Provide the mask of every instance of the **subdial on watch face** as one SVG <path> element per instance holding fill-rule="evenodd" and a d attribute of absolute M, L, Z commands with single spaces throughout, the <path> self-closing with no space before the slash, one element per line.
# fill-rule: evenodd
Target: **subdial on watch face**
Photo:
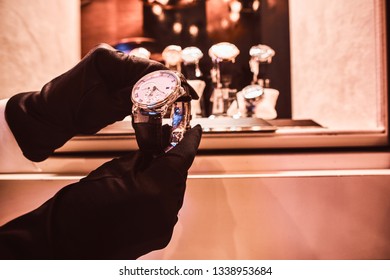
<path fill-rule="evenodd" d="M 140 103 L 146 105 L 151 105 L 160 103 L 164 101 L 168 96 L 174 92 L 178 84 L 176 77 L 172 73 L 161 71 L 151 73 L 140 80 L 135 86 L 132 97 L 134 102 Z"/>
<path fill-rule="evenodd" d="M 141 94 L 141 98 L 143 101 L 143 103 L 150 104 L 154 104 L 159 102 L 165 99 L 166 98 L 166 94 L 160 90 L 158 88 L 153 82 L 146 82 L 141 88 L 140 86 L 139 94 Z"/>

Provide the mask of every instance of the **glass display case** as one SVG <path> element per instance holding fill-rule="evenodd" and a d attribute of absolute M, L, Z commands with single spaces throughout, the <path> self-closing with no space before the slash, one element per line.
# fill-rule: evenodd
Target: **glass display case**
<path fill-rule="evenodd" d="M 204 129 L 201 150 L 336 147 L 361 147 L 384 146 L 388 145 L 388 107 L 386 17 L 385 1 L 355 1 L 351 3 L 341 3 L 336 6 L 304 0 L 292 1 L 283 0 L 273 1 L 204 0 L 184 1 L 161 1 L 118 0 L 114 1 L 92 1 L 82 8 L 82 44 L 84 53 L 98 42 L 107 41 L 124 52 L 143 46 L 151 53 L 150 58 L 167 64 L 164 52 L 168 47 L 182 53 L 176 62 L 201 97 L 200 101 L 194 102 L 193 124 L 200 123 Z M 120 150 L 137 149 L 129 118 L 100 131 L 97 135 L 76 137 L 59 151 L 108 150 Z M 99 11 L 110 6 L 110 20 L 96 20 Z M 197 58 L 192 63 L 188 63 L 189 55 Z M 351 10 L 359 11 L 359 17 L 354 16 Z M 94 32 L 100 26 L 106 27 L 98 33 Z"/>

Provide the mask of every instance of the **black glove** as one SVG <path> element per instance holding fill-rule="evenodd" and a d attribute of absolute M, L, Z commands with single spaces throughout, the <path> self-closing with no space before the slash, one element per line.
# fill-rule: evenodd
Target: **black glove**
<path fill-rule="evenodd" d="M 116 159 L 106 163 L 91 173 L 85 178 L 64 188 L 39 208 L 8 223 L 0 228 L 0 259 L 135 259 L 151 251 L 165 247 L 171 239 L 173 228 L 177 221 L 177 214 L 182 205 L 188 170 L 193 162 L 201 137 L 202 130 L 199 125 L 187 131 L 182 141 L 166 154 L 153 158 L 139 151 L 128 156 Z"/>
<path fill-rule="evenodd" d="M 108 125 L 120 120 L 131 114 L 132 105 L 131 100 L 131 91 L 133 86 L 141 77 L 150 72 L 167 68 L 158 62 L 126 55 L 105 44 L 101 44 L 84 57 L 82 61 L 73 68 L 45 85 L 40 92 L 28 92 L 15 95 L 7 103 L 5 113 L 7 122 L 13 134 L 26 157 L 33 161 L 42 161 L 52 154 L 54 150 L 60 147 L 76 134 L 93 134 Z M 196 94 L 194 90 L 188 86 L 192 95 Z"/>

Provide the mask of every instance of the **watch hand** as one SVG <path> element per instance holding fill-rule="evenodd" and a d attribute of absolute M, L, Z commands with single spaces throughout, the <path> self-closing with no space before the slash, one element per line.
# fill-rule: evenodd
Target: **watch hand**
<path fill-rule="evenodd" d="M 154 85 L 152 91 L 156 91 L 156 90 L 160 92 L 166 94 L 164 92 L 160 90 L 157 86 Z"/>
<path fill-rule="evenodd" d="M 166 93 L 155 86 L 155 89 L 160 92 L 164 94 L 165 96 Z"/>

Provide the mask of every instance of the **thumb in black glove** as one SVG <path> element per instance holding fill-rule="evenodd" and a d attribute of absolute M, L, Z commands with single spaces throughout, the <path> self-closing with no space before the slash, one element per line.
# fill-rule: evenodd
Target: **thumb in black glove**
<path fill-rule="evenodd" d="M 106 126 L 122 119 L 131 113 L 132 106 L 131 99 L 131 91 L 133 86 L 142 76 L 153 71 L 167 69 L 163 64 L 154 61 L 130 56 L 118 51 L 106 44 L 101 44 L 84 57 L 75 67 L 46 84 L 40 92 L 27 92 L 18 94 L 10 98 L 6 106 L 5 116 L 9 126 L 25 156 L 32 161 L 42 161 L 52 154 L 54 150 L 60 147 L 76 134 L 93 134 Z M 195 91 L 188 86 L 193 96 Z"/>
<path fill-rule="evenodd" d="M 135 259 L 153 250 L 160 249 L 167 245 L 171 238 L 174 226 L 177 221 L 177 215 L 182 205 L 188 170 L 192 164 L 201 138 L 201 129 L 198 125 L 186 132 L 184 139 L 175 147 L 167 153 L 154 158 L 139 151 L 128 156 L 116 159 L 106 163 L 78 182 L 68 186 L 59 191 L 54 197 L 37 209 L 12 221 L 0 228 L 0 259 L 131 259 Z"/>

